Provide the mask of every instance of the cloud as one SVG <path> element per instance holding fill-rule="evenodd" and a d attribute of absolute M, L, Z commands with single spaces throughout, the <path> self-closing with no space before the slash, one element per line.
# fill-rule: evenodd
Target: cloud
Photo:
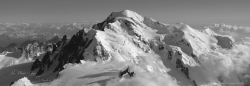
<path fill-rule="evenodd" d="M 235 74 L 240 74 L 244 73 L 249 72 L 250 56 L 250 36 L 249 38 L 250 27 L 236 26 L 221 24 L 217 24 L 207 27 L 210 28 L 216 32 L 216 31 L 220 34 L 233 36 L 235 40 L 238 40 L 233 44 L 235 44 L 233 48 L 229 50 L 225 49 L 218 48 L 218 49 L 202 55 L 200 59 L 202 64 L 209 70 L 212 70 L 214 75 L 216 76 L 223 75 L 227 77 L 230 77 L 230 75 Z M 230 78 L 234 78 L 236 77 L 232 77 Z"/>
<path fill-rule="evenodd" d="M 250 34 L 250 27 L 242 26 L 231 25 L 221 24 L 213 24 L 215 25 L 206 26 L 204 27 L 209 28 L 215 32 L 222 35 L 228 35 L 233 36 L 236 40 L 240 40 L 245 37 L 250 37 L 249 32 Z"/>
<path fill-rule="evenodd" d="M 213 27 L 221 29 L 227 29 L 236 31 L 237 30 L 242 30 L 247 32 L 248 34 L 250 31 L 250 27 L 244 26 L 228 25 L 224 24 L 214 24 L 207 27 Z"/>
<path fill-rule="evenodd" d="M 223 75 L 229 79 L 231 78 L 234 79 L 239 75 L 243 73 L 247 73 L 250 63 L 250 47 L 249 45 L 241 44 L 237 43 L 239 44 L 235 44 L 235 46 L 230 50 L 220 48 L 214 51 L 212 51 L 208 53 L 202 55 L 199 59 L 203 65 L 204 65 L 206 69 L 211 70 L 208 72 L 214 72 L 212 73 L 214 76 L 218 76 Z M 236 76 L 236 77 L 234 76 L 235 74 Z"/>

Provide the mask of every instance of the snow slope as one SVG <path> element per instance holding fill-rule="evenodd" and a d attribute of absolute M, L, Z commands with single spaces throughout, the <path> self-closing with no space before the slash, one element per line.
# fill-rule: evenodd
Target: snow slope
<path fill-rule="evenodd" d="M 208 29 L 201 31 L 196 30 L 187 25 L 182 23 L 174 24 L 164 24 L 149 17 L 144 17 L 130 10 L 124 10 L 119 12 L 113 12 L 102 22 L 97 24 L 92 27 L 81 30 L 72 37 L 71 40 L 62 42 L 56 45 L 58 47 L 53 47 L 53 51 L 46 54 L 41 61 L 38 60 L 33 63 L 32 67 L 32 71 L 37 71 L 36 75 L 45 79 L 53 74 L 57 76 L 50 82 L 45 82 L 41 83 L 31 82 L 33 85 L 44 86 L 211 86 L 212 84 L 216 86 L 222 86 L 226 84 L 228 86 L 242 86 L 245 84 L 249 83 L 249 78 L 246 77 L 249 72 L 246 65 L 240 64 L 244 62 L 249 65 L 248 55 L 244 49 L 239 48 L 243 46 L 233 44 L 233 39 L 229 37 L 217 34 L 208 28 Z M 128 67 L 136 73 L 134 77 L 125 76 L 123 77 L 118 77 L 120 71 L 124 70 Z"/>

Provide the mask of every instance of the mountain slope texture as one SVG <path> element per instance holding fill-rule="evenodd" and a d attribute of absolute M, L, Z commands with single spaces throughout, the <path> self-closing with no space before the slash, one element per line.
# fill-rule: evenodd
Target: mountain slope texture
<path fill-rule="evenodd" d="M 164 24 L 149 17 L 144 17 L 130 10 L 124 10 L 120 12 L 112 12 L 103 22 L 96 24 L 89 28 L 85 28 L 76 33 L 70 40 L 64 40 L 52 45 L 51 50 L 46 53 L 42 59 L 37 59 L 30 68 L 30 71 L 35 73 L 36 79 L 28 77 L 28 78 L 25 77 L 12 83 L 12 86 L 249 86 L 250 81 L 249 62 L 250 58 L 249 55 L 250 47 L 241 44 L 235 43 L 233 38 L 229 36 L 217 34 L 212 30 L 208 28 L 200 31 L 192 28 L 188 25 L 182 23 L 174 24 Z"/>

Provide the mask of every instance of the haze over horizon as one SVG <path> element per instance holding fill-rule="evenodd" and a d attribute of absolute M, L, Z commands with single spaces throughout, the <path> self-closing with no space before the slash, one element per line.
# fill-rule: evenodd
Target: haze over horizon
<path fill-rule="evenodd" d="M 37 23 L 60 22 L 69 22 L 92 21 L 103 21 L 111 12 L 124 10 L 126 9 L 134 11 L 141 15 L 151 17 L 154 19 L 164 23 L 176 23 L 180 22 L 190 24 L 204 24 L 223 23 L 235 25 L 239 25 L 250 26 L 250 6 L 248 5 L 250 2 L 249 0 L 135 0 L 137 1 L 131 0 L 79 0 L 27 0 L 18 1 L 16 0 L 0 0 L 0 22 L 2 23 L 6 22 L 19 23 Z"/>

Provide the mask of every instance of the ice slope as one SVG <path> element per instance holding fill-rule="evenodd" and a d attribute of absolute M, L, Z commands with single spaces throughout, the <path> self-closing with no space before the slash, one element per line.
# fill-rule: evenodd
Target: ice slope
<path fill-rule="evenodd" d="M 209 63 L 211 62 L 209 57 L 212 56 L 214 51 L 229 50 L 235 46 L 231 45 L 233 41 L 228 37 L 216 34 L 211 30 L 207 29 L 203 31 L 198 31 L 183 23 L 173 24 L 164 24 L 149 17 L 144 17 L 130 10 L 125 10 L 123 11 L 111 13 L 103 22 L 97 24 L 90 28 L 86 28 L 80 31 L 72 37 L 70 41 L 60 44 L 59 47 L 55 47 L 55 51 L 48 53 L 48 56 L 43 58 L 42 61 L 36 61 L 33 65 L 33 70 L 38 70 L 37 75 L 44 77 L 53 74 L 58 74 L 58 77 L 49 83 L 38 83 L 35 85 L 48 86 L 123 86 L 197 86 L 209 86 L 212 84 L 216 84 L 220 86 L 220 83 L 239 82 L 238 73 L 230 72 L 227 74 L 222 74 L 225 70 L 218 68 L 220 67 L 224 68 L 223 64 L 219 64 Z M 118 76 L 118 72 L 125 69 L 129 65 L 135 73 L 135 77 L 130 78 L 126 77 L 120 78 Z M 230 84 L 227 86 L 236 86 L 231 84 Z M 82 63 L 83 64 L 76 64 L 74 63 Z"/>
<path fill-rule="evenodd" d="M 13 82 L 15 83 L 11 85 L 14 86 L 35 86 L 26 78 L 28 77 L 24 77 L 24 78 L 17 80 L 19 81 Z"/>
<path fill-rule="evenodd" d="M 0 69 L 5 67 L 17 64 L 26 62 L 29 61 L 25 59 L 25 57 L 20 56 L 20 52 L 16 51 L 17 52 L 8 52 L 4 55 L 1 55 L 0 58 L 1 58 L 0 61 Z"/>

